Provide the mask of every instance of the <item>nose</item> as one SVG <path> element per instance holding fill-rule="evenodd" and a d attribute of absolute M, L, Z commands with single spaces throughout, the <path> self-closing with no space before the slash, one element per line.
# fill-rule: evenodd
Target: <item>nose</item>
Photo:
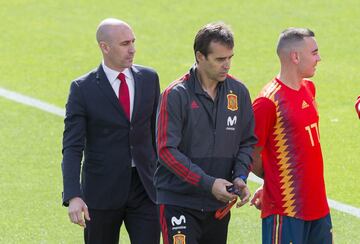
<path fill-rule="evenodd" d="M 129 49 L 129 53 L 134 54 L 136 51 L 135 45 L 136 44 L 132 43 Z"/>
<path fill-rule="evenodd" d="M 318 54 L 317 62 L 321 61 L 321 56 Z"/>
<path fill-rule="evenodd" d="M 229 70 L 231 65 L 231 61 L 232 60 L 228 59 L 224 62 L 223 67 L 224 69 Z"/>

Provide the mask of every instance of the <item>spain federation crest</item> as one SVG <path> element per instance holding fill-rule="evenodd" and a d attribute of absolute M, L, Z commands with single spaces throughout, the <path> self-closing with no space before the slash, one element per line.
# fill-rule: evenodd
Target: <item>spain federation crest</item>
<path fill-rule="evenodd" d="M 227 108 L 232 111 L 237 111 L 238 109 L 238 102 L 237 95 L 232 93 L 228 94 L 227 95 Z"/>
<path fill-rule="evenodd" d="M 173 244 L 186 244 L 185 237 L 187 237 L 183 234 L 177 233 L 179 234 L 174 235 L 173 238 Z"/>

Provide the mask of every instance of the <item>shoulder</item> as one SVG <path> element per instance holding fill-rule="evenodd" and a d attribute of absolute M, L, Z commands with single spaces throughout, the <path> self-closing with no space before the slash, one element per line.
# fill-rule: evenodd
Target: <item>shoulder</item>
<path fill-rule="evenodd" d="M 79 77 L 78 77 L 72 81 L 72 86 L 76 86 L 81 87 L 85 86 L 90 83 L 97 78 L 98 68 L 95 68 L 87 73 Z"/>
<path fill-rule="evenodd" d="M 157 75 L 157 73 L 155 69 L 151 67 L 141 65 L 137 64 L 133 64 L 131 68 L 132 68 L 134 72 L 139 72 L 146 75 L 146 74 L 153 75 Z"/>
<path fill-rule="evenodd" d="M 238 79 L 232 75 L 228 74 L 227 77 L 226 81 L 227 81 L 230 88 L 237 89 L 241 91 L 241 92 L 245 92 L 248 93 L 248 89 L 244 83 L 239 79 Z"/>
<path fill-rule="evenodd" d="M 192 96 L 190 91 L 189 80 L 189 74 L 184 75 L 178 79 L 170 83 L 164 90 L 161 95 L 162 99 L 162 103 L 167 104 L 170 106 L 176 106 L 188 104 Z"/>
<path fill-rule="evenodd" d="M 258 96 L 254 101 L 252 105 L 253 111 L 256 119 L 256 123 L 258 124 L 262 123 L 266 123 L 266 121 L 274 121 L 274 117 L 275 119 L 277 114 L 276 111 L 276 105 L 273 100 L 263 96 Z"/>
<path fill-rule="evenodd" d="M 166 106 L 175 113 L 178 113 L 178 115 L 183 114 L 179 112 L 189 103 L 191 95 L 190 93 L 188 84 L 187 84 L 189 80 L 189 76 L 186 74 L 180 78 L 170 83 L 164 90 L 161 94 L 161 107 Z"/>
<path fill-rule="evenodd" d="M 315 95 L 316 90 L 314 82 L 308 79 L 304 79 L 302 82 L 303 86 L 305 86 L 305 88 L 310 89 L 310 90 L 314 97 Z"/>
<path fill-rule="evenodd" d="M 255 99 L 253 103 L 254 112 L 256 110 L 266 110 L 271 109 L 272 111 L 275 107 L 275 96 L 279 90 L 280 90 L 281 86 L 276 80 L 273 80 L 269 82 L 263 87 L 258 95 Z"/>
<path fill-rule="evenodd" d="M 170 85 L 164 89 L 164 94 L 172 94 L 176 93 L 178 94 L 187 93 L 189 88 L 188 85 L 190 79 L 190 75 L 191 74 L 187 73 L 186 74 L 170 83 Z"/>
<path fill-rule="evenodd" d="M 146 82 L 142 83 L 145 84 L 148 86 L 153 86 L 160 87 L 159 77 L 157 73 L 153 68 L 136 64 L 135 64 L 131 66 L 131 70 L 133 75 L 135 79 L 139 79 Z"/>
<path fill-rule="evenodd" d="M 275 100 L 275 98 L 276 96 L 278 100 L 279 98 L 280 97 L 276 95 L 281 91 L 282 85 L 274 79 L 273 79 L 264 86 L 261 90 L 256 99 L 258 99 L 263 98 L 260 100 L 268 100 L 268 102 L 272 102 L 272 104 Z"/>
<path fill-rule="evenodd" d="M 270 99 L 266 97 L 262 96 L 258 96 L 254 101 L 253 104 L 253 108 L 256 109 L 271 109 L 275 108 L 275 102 Z"/>

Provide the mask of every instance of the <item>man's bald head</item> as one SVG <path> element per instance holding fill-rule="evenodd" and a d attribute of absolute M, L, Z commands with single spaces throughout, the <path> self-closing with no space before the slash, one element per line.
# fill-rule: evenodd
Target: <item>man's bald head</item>
<path fill-rule="evenodd" d="M 114 31 L 114 29 L 130 29 L 131 31 L 131 27 L 125 22 L 121 20 L 113 18 L 107 18 L 100 23 L 97 29 L 96 36 L 97 41 L 98 43 L 103 42 L 111 42 L 112 38 L 112 34 Z"/>
<path fill-rule="evenodd" d="M 99 25 L 96 34 L 97 41 L 101 51 L 103 55 L 103 59 L 106 66 L 110 68 L 121 72 L 126 68 L 131 67 L 136 50 L 135 47 L 135 36 L 130 26 L 125 22 L 114 18 L 110 18 L 102 21 Z"/>
<path fill-rule="evenodd" d="M 283 54 L 286 54 L 302 45 L 304 40 L 304 38 L 309 37 L 315 37 L 315 36 L 314 32 L 309 29 L 305 28 L 297 28 L 291 27 L 286 29 L 280 34 L 278 43 L 277 48 L 277 53 L 279 57 Z"/>

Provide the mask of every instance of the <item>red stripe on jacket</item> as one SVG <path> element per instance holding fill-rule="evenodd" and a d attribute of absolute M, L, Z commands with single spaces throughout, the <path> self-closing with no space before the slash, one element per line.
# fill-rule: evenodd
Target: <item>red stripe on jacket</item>
<path fill-rule="evenodd" d="M 163 240 L 163 244 L 169 244 L 168 231 L 166 220 L 165 211 L 165 205 L 161 204 L 160 207 L 160 223 L 162 232 Z"/>
<path fill-rule="evenodd" d="M 158 144 L 159 156 L 168 167 L 170 168 L 185 181 L 193 185 L 198 185 L 200 180 L 200 175 L 197 174 L 191 171 L 179 162 L 171 153 L 166 145 L 167 141 L 168 117 L 167 105 L 167 101 L 168 95 L 174 86 L 180 83 L 189 79 L 189 74 L 187 74 L 180 79 L 173 82 L 164 92 L 162 96 L 159 113 L 158 126 L 158 138 L 157 142 Z"/>

